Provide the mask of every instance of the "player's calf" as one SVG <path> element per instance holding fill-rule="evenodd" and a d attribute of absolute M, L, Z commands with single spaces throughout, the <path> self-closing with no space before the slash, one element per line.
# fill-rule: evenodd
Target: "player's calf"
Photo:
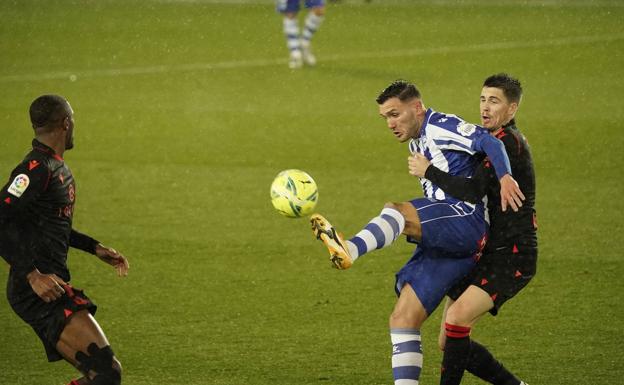
<path fill-rule="evenodd" d="M 110 346 L 98 347 L 95 343 L 91 343 L 87 349 L 88 355 L 80 351 L 76 353 L 75 358 L 78 363 L 78 367 L 81 372 L 90 379 L 89 385 L 120 385 L 122 371 L 120 362 L 116 359 Z"/>

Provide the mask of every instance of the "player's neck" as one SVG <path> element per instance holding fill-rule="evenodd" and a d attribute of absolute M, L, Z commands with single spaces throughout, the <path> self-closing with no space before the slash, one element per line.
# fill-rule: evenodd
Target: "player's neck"
<path fill-rule="evenodd" d="M 51 148 L 58 155 L 62 157 L 65 150 L 65 139 L 54 132 L 46 132 L 48 133 L 43 133 L 36 135 L 36 139 L 43 144 Z"/>

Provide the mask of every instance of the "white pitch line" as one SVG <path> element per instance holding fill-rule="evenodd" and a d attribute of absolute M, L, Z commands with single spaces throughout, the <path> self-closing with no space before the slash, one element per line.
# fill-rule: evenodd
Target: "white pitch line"
<path fill-rule="evenodd" d="M 197 71 L 206 71 L 224 69 L 234 69 L 253 68 L 283 65 L 287 64 L 287 58 L 279 59 L 264 59 L 229 61 L 209 63 L 201 63 L 174 65 L 165 65 L 109 69 L 85 70 L 9 75 L 0 76 L 0 83 L 36 81 L 65 79 L 74 80 L 85 78 L 112 77 L 135 75 L 143 75 L 167 73 Z M 547 47 L 594 43 L 603 43 L 624 40 L 624 34 L 583 36 L 533 41 L 525 41 L 493 43 L 442 47 L 405 49 L 385 52 L 381 51 L 346 54 L 324 55 L 319 62 L 344 61 L 366 59 L 377 59 L 420 56 L 455 53 Z"/>

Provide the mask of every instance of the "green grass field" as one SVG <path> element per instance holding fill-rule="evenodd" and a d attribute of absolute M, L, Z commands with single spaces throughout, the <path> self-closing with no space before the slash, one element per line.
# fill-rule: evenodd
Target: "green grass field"
<path fill-rule="evenodd" d="M 485 316 L 473 334 L 530 385 L 622 384 L 621 336 L 624 314 L 622 295 L 623 188 L 624 54 L 624 3 L 617 1 L 433 1 L 346 1 L 328 6 L 327 19 L 314 40 L 318 66 L 290 72 L 280 22 L 272 1 L 67 1 L 5 0 L 0 3 L 0 131 L 0 178 L 5 178 L 28 149 L 32 135 L 26 109 L 37 95 L 53 92 L 66 96 L 76 112 L 75 149 L 64 156 L 78 180 L 75 227 L 126 253 L 132 268 L 126 280 L 88 254 L 71 251 L 69 262 L 75 287 L 83 287 L 99 306 L 97 317 L 125 369 L 124 384 L 284 384 L 392 384 L 387 318 L 395 301 L 394 274 L 411 255 L 411 246 L 403 242 L 363 258 L 350 271 L 331 270 L 325 250 L 313 238 L 305 219 L 293 220 L 280 217 L 270 205 L 269 184 L 281 169 L 298 168 L 308 171 L 319 184 L 319 210 L 348 235 L 358 230 L 388 202 L 421 196 L 419 184 L 406 173 L 407 146 L 397 143 L 378 116 L 374 96 L 391 81 L 403 77 L 418 83 L 427 106 L 478 121 L 478 98 L 483 78 L 503 70 L 521 78 L 526 95 L 516 121 L 531 143 L 537 172 L 540 257 L 536 279 L 496 317 Z M 39 339 L 10 309 L 4 293 L 0 302 L 0 384 L 65 384 L 77 374 L 67 363 L 47 364 Z M 440 314 L 436 311 L 423 329 L 425 360 L 421 384 L 437 384 L 441 355 L 436 345 Z M 9 267 L 0 268 L 0 282 L 5 282 Z M 463 384 L 481 384 L 468 374 Z"/>

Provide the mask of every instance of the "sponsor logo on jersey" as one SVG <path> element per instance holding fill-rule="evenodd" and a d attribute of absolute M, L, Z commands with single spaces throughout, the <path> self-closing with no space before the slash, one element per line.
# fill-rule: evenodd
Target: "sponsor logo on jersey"
<path fill-rule="evenodd" d="M 21 197 L 24 192 L 25 192 L 29 185 L 30 181 L 28 176 L 24 174 L 18 174 L 15 178 L 11 184 L 8 188 L 8 192 L 16 197 Z"/>
<path fill-rule="evenodd" d="M 475 133 L 477 127 L 473 124 L 465 122 L 460 122 L 457 127 L 457 131 L 463 136 L 470 136 Z"/>

